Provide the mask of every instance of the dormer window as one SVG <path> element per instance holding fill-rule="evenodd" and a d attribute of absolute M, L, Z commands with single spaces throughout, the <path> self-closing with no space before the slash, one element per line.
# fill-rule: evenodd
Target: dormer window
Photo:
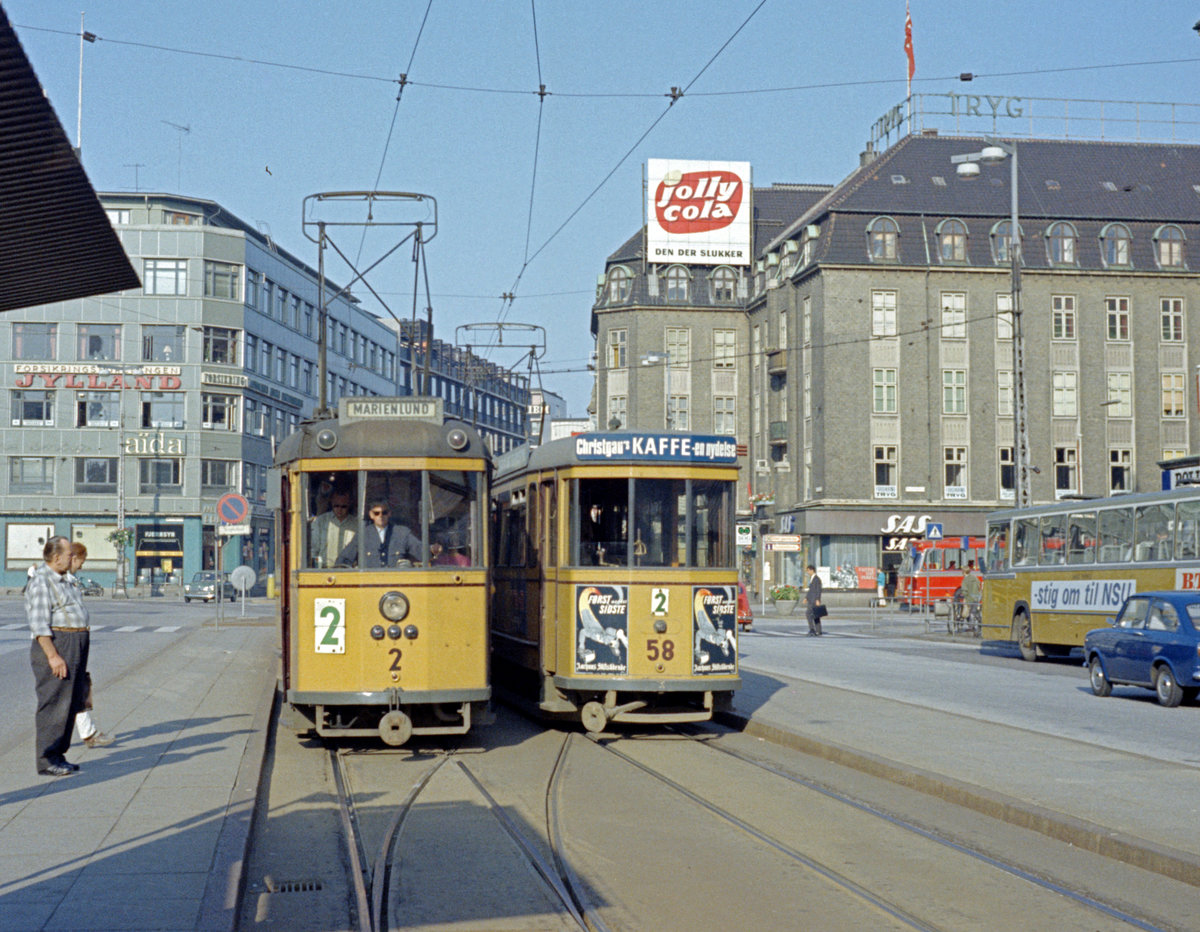
<path fill-rule="evenodd" d="M 1046 232 L 1048 260 L 1052 266 L 1072 266 L 1076 264 L 1076 231 L 1071 224 L 1064 222 L 1057 222 L 1050 225 Z"/>
<path fill-rule="evenodd" d="M 1155 233 L 1156 258 L 1159 267 L 1163 269 L 1185 268 L 1185 255 L 1184 248 L 1185 238 L 1182 230 L 1177 226 L 1169 224 L 1161 227 Z"/>
<path fill-rule="evenodd" d="M 1011 221 L 1006 220 L 996 223 L 991 229 L 991 241 L 993 260 L 998 265 L 1006 265 L 1011 263 L 1011 249 L 1013 245 L 1012 228 Z M 1018 259 L 1021 259 L 1020 240 L 1023 236 L 1023 231 L 1018 227 L 1016 249 Z"/>
<path fill-rule="evenodd" d="M 1105 267 L 1110 268 L 1131 268 L 1131 235 L 1129 229 L 1124 224 L 1112 223 L 1102 229 L 1100 239 L 1102 260 Z"/>
<path fill-rule="evenodd" d="M 948 219 L 939 224 L 936 232 L 937 236 L 939 256 L 943 263 L 965 262 L 967 258 L 967 227 L 962 221 L 955 219 Z"/>
<path fill-rule="evenodd" d="M 607 298 L 607 303 L 618 303 L 627 300 L 630 293 L 632 276 L 629 270 L 621 265 L 610 270 L 608 283 Z"/>
<path fill-rule="evenodd" d="M 898 243 L 899 229 L 895 221 L 888 217 L 878 217 L 869 225 L 867 234 L 869 258 L 873 261 L 898 261 Z"/>
<path fill-rule="evenodd" d="M 716 268 L 710 277 L 711 299 L 715 302 L 730 302 L 734 300 L 737 281 L 737 273 L 731 268 L 726 266 Z"/>
<path fill-rule="evenodd" d="M 689 277 L 686 267 L 677 265 L 669 267 L 665 275 L 667 301 L 686 301 L 688 297 L 688 287 Z"/>

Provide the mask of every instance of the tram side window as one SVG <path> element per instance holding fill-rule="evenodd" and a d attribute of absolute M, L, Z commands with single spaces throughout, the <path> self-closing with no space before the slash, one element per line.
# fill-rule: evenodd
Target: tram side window
<path fill-rule="evenodd" d="M 709 567 L 730 567 L 734 565 L 734 542 L 731 530 L 734 526 L 732 511 L 732 484 L 727 481 L 709 481 L 693 480 L 691 500 L 693 511 L 691 543 L 692 550 L 687 559 L 688 566 Z"/>
<path fill-rule="evenodd" d="M 1095 513 L 1074 513 L 1069 516 L 1068 523 L 1067 552 L 1067 564 L 1082 564 L 1095 562 L 1096 522 Z"/>
<path fill-rule="evenodd" d="M 686 481 L 681 479 L 637 479 L 634 484 L 634 566 L 681 566 L 685 559 L 686 521 L 687 506 Z"/>
<path fill-rule="evenodd" d="M 1050 515 L 1041 517 L 1040 526 L 1040 552 L 1038 561 L 1040 565 L 1054 565 L 1064 563 L 1066 558 L 1065 545 L 1065 515 Z"/>
<path fill-rule="evenodd" d="M 308 528 L 306 566 L 313 568 L 333 567 L 344 549 L 351 545 L 359 528 L 356 512 L 357 473 L 351 472 L 307 473 L 307 486 L 303 499 L 306 524 Z"/>
<path fill-rule="evenodd" d="M 1099 561 L 1105 563 L 1116 563 L 1127 562 L 1132 558 L 1133 532 L 1133 513 L 1131 507 L 1107 509 L 1100 511 L 1098 517 Z"/>
<path fill-rule="evenodd" d="M 983 559 L 983 564 L 982 568 L 984 572 L 1000 572 L 1008 567 L 1008 522 L 989 525 L 987 533 L 987 545 Z"/>
<path fill-rule="evenodd" d="M 499 524 L 497 538 L 497 563 L 502 566 L 521 567 L 526 565 L 526 508 L 523 490 L 517 490 L 509 495 L 503 496 L 497 517 Z"/>
<path fill-rule="evenodd" d="M 1037 560 L 1039 533 L 1036 519 L 1020 519 L 1014 523 L 1013 566 L 1026 566 L 1036 564 Z"/>
<path fill-rule="evenodd" d="M 337 559 L 337 566 L 367 569 L 420 565 L 425 561 L 420 532 L 421 473 L 417 471 L 379 470 L 365 473 L 361 506 L 355 515 L 360 527 L 355 538 L 342 550 Z"/>
<path fill-rule="evenodd" d="M 1173 526 L 1173 505 L 1169 504 L 1143 506 L 1136 508 L 1134 531 L 1135 530 L 1134 560 L 1138 562 L 1165 560 L 1170 559 L 1173 548 L 1171 531 Z"/>
<path fill-rule="evenodd" d="M 432 566 L 461 567 L 478 565 L 476 516 L 478 499 L 478 477 L 476 473 L 459 471 L 431 471 L 429 475 L 429 534 L 431 561 Z"/>
<path fill-rule="evenodd" d="M 1182 501 L 1177 504 L 1177 526 L 1176 530 L 1175 559 L 1196 559 L 1200 554 L 1200 501 Z"/>
<path fill-rule="evenodd" d="M 578 538 L 571 551 L 578 555 L 576 565 L 627 566 L 628 514 L 628 479 L 580 479 L 578 486 L 578 499 L 576 503 L 578 518 Z"/>

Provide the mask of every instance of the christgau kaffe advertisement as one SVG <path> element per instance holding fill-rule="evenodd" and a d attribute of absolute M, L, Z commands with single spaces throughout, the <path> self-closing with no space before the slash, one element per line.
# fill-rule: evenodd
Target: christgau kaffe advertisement
<path fill-rule="evenodd" d="M 660 264 L 691 264 L 748 266 L 751 261 L 751 170 L 748 162 L 715 162 L 650 158 L 647 163 L 647 252 L 650 262 Z"/>

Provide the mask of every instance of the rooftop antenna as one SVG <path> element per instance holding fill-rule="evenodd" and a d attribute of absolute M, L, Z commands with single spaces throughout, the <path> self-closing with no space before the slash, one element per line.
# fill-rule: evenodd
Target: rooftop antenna
<path fill-rule="evenodd" d="M 165 119 L 160 121 L 177 130 L 179 134 L 178 139 L 177 185 L 177 193 L 182 194 L 181 174 L 182 156 L 182 142 L 183 136 L 191 132 L 190 126 L 181 125 Z"/>
<path fill-rule="evenodd" d="M 130 167 L 134 169 L 135 173 L 135 186 L 134 188 L 135 192 L 140 192 L 139 177 L 139 171 L 141 167 L 145 167 L 145 163 L 125 163 L 122 167 Z"/>

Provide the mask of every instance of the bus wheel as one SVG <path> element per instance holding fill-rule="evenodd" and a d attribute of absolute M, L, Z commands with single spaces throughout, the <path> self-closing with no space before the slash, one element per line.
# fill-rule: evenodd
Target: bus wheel
<path fill-rule="evenodd" d="M 1025 610 L 1017 613 L 1013 625 L 1016 635 L 1015 639 L 1023 660 L 1031 662 L 1037 660 L 1037 649 L 1032 638 L 1031 622 L 1029 614 Z"/>

